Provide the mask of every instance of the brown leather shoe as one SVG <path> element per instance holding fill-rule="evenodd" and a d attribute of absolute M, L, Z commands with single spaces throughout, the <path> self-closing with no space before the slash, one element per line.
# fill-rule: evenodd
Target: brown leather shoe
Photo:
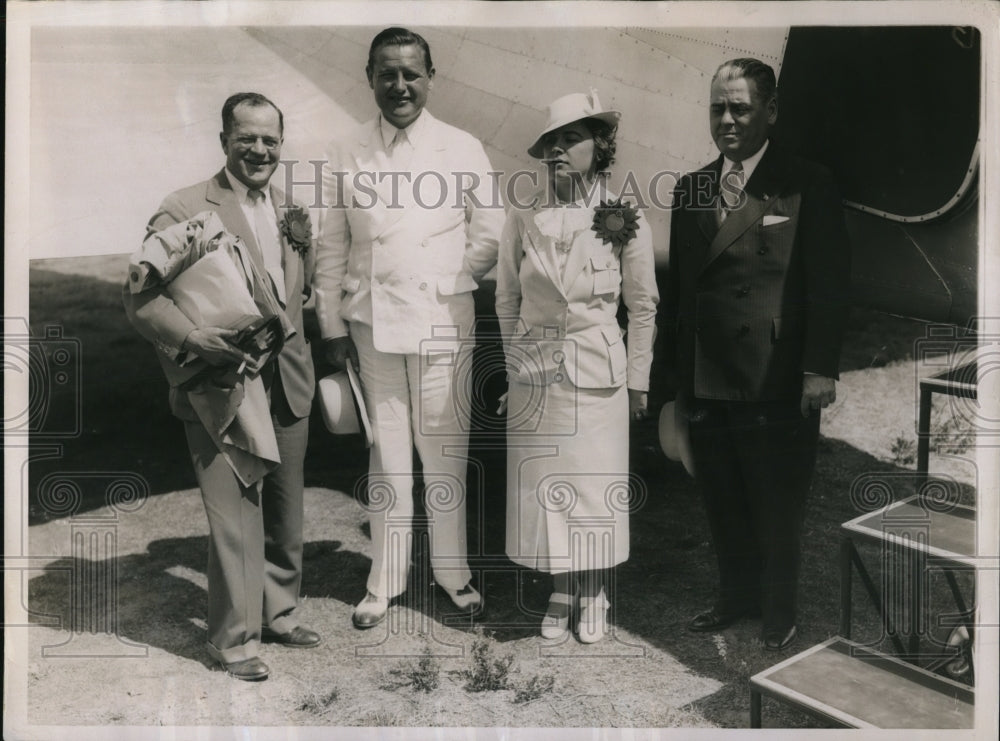
<path fill-rule="evenodd" d="M 721 630 L 733 624 L 744 617 L 754 617 L 759 616 L 759 609 L 751 608 L 734 612 L 723 612 L 714 607 L 697 615 L 688 623 L 688 630 L 695 632 L 709 632 Z"/>
<path fill-rule="evenodd" d="M 263 642 L 270 643 L 276 643 L 287 647 L 296 648 L 313 648 L 321 645 L 321 638 L 318 633 L 302 626 L 297 626 L 290 631 L 285 633 L 279 634 L 268 628 L 263 628 L 261 638 Z"/>
<path fill-rule="evenodd" d="M 244 681 L 262 681 L 267 679 L 269 675 L 269 668 L 259 657 L 253 657 L 248 659 L 230 663 L 220 662 L 223 668 L 229 676 Z"/>

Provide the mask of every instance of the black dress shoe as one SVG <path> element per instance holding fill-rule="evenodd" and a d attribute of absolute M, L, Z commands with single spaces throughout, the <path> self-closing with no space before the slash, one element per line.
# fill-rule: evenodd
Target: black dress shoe
<path fill-rule="evenodd" d="M 741 611 L 725 612 L 713 608 L 695 616 L 688 624 L 688 629 L 693 632 L 709 632 L 723 629 L 743 618 L 759 615 L 759 609 L 749 608 Z"/>
<path fill-rule="evenodd" d="M 276 643 L 287 647 L 298 648 L 313 648 L 319 646 L 321 642 L 321 638 L 318 633 L 302 626 L 297 626 L 290 631 L 285 633 L 279 634 L 267 628 L 262 628 L 262 641 L 268 643 Z"/>
<path fill-rule="evenodd" d="M 797 633 L 797 628 L 793 624 L 787 631 L 779 630 L 770 630 L 765 633 L 763 638 L 765 650 L 772 651 L 779 651 L 783 650 L 793 643 Z"/>
<path fill-rule="evenodd" d="M 259 681 L 266 680 L 269 675 L 269 668 L 258 656 L 244 660 L 230 663 L 220 662 L 228 675 L 243 681 Z"/>

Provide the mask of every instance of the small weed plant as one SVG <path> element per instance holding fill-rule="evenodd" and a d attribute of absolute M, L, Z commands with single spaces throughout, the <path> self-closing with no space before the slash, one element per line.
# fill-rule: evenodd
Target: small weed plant
<path fill-rule="evenodd" d="M 555 683 L 555 677 L 550 674 L 542 676 L 534 675 L 526 682 L 517 687 L 515 691 L 514 702 L 518 704 L 523 704 L 536 700 L 549 693 L 554 689 Z"/>
<path fill-rule="evenodd" d="M 433 657 L 429 646 L 425 646 L 421 658 L 415 662 L 410 661 L 388 671 L 392 678 L 382 683 L 383 689 L 397 689 L 408 685 L 417 691 L 430 693 L 439 687 L 441 667 L 438 661 Z"/>
<path fill-rule="evenodd" d="M 510 676 L 515 660 L 513 653 L 508 653 L 498 657 L 495 648 L 496 643 L 482 633 L 481 629 L 477 627 L 476 636 L 471 647 L 472 667 L 462 672 L 466 679 L 466 689 L 471 692 L 497 691 L 510 688 Z"/>
<path fill-rule="evenodd" d="M 513 675 L 518 671 L 514 654 L 510 652 L 501 655 L 497 654 L 495 641 L 483 634 L 482 629 L 477 628 L 471 651 L 472 666 L 460 673 L 466 680 L 465 689 L 470 692 L 481 692 L 507 690 L 514 690 L 514 704 L 524 704 L 540 698 L 554 690 L 556 678 L 552 675 L 534 675 L 525 681 L 516 681 Z"/>

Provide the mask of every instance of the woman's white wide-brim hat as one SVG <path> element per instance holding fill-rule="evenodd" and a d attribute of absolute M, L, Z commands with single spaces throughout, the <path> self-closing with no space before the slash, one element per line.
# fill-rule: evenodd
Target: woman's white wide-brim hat
<path fill-rule="evenodd" d="M 342 435 L 363 433 L 369 448 L 373 442 L 373 435 L 358 377 L 353 367 L 348 363 L 348 369 L 321 378 L 318 383 L 319 400 L 325 425 L 332 434 Z"/>
<path fill-rule="evenodd" d="M 659 439 L 662 450 L 668 459 L 682 463 L 689 475 L 694 475 L 694 464 L 691 450 L 686 417 L 677 402 L 669 402 L 662 407 L 659 417 L 658 424 Z"/>
<path fill-rule="evenodd" d="M 593 118 L 600 120 L 613 127 L 618 124 L 620 117 L 620 112 L 612 110 L 605 111 L 602 107 L 595 90 L 591 89 L 589 94 L 579 93 L 573 93 L 559 98 L 548 105 L 548 120 L 543 130 L 538 136 L 534 144 L 527 150 L 529 155 L 540 160 L 543 156 L 542 138 L 548 133 L 568 124 L 582 119 Z"/>

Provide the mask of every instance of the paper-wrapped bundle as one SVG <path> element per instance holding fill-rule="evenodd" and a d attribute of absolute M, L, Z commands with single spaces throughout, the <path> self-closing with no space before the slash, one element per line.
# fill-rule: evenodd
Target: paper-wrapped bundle
<path fill-rule="evenodd" d="M 177 305 L 196 326 L 203 327 L 208 326 L 223 327 L 241 330 L 263 317 L 231 256 L 225 249 L 217 249 L 206 254 L 167 284 L 166 289 Z"/>
<path fill-rule="evenodd" d="M 148 234 L 141 248 L 132 256 L 129 273 L 129 290 L 134 294 L 155 288 L 165 291 L 184 314 L 198 327 L 225 327 L 240 331 L 232 342 L 259 360 L 266 353 L 276 354 L 295 331 L 273 293 L 268 279 L 257 269 L 243 241 L 226 231 L 216 212 L 203 212 L 188 220 Z M 247 376 L 239 366 L 213 367 L 199 359 L 195 359 L 186 375 L 175 374 L 171 383 L 187 396 L 194 411 L 244 486 L 254 485 L 280 462 L 266 391 L 259 375 Z"/>

